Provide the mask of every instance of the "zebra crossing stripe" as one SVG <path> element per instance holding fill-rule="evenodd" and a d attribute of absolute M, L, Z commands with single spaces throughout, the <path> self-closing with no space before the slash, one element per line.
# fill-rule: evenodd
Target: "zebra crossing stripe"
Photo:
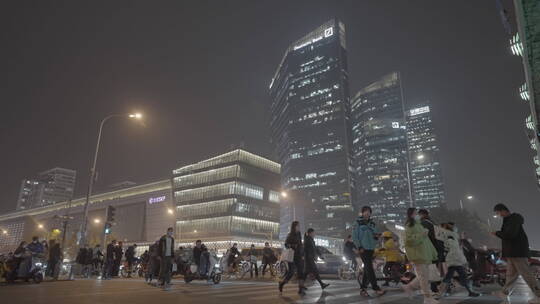
<path fill-rule="evenodd" d="M 279 293 L 276 287 L 273 291 L 272 289 L 272 294 L 270 295 L 261 296 L 257 297 L 251 297 L 248 299 L 253 300 L 263 300 L 274 299 L 279 297 Z M 358 286 L 348 286 L 346 287 L 332 288 L 330 287 L 324 291 L 325 293 L 330 294 L 337 291 L 355 289 L 358 294 L 359 290 Z M 308 297 L 310 298 L 314 296 L 321 297 L 319 296 L 323 291 L 318 288 L 314 290 L 308 290 L 308 291 L 304 297 Z M 292 290 L 296 296 L 297 292 L 297 288 L 296 286 L 292 289 L 284 290 L 283 296 L 284 294 L 284 296 L 288 295 L 288 291 Z"/>

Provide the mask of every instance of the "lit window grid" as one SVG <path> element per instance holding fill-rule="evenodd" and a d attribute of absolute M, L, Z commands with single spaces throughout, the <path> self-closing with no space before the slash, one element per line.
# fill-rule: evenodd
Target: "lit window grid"
<path fill-rule="evenodd" d="M 239 182 L 228 182 L 225 183 L 191 189 L 176 191 L 175 194 L 176 202 L 179 203 L 189 201 L 205 199 L 226 195 L 240 195 L 262 200 L 264 196 L 264 188 L 255 185 Z"/>
<path fill-rule="evenodd" d="M 265 170 L 280 174 L 280 165 L 277 163 L 269 160 L 260 156 L 238 149 L 197 163 L 177 169 L 173 170 L 173 174 L 176 175 L 202 170 L 208 168 L 225 165 L 236 162 L 243 162 Z"/>

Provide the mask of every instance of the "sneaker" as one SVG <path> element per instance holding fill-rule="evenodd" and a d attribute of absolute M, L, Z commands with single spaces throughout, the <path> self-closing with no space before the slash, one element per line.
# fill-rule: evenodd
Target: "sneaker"
<path fill-rule="evenodd" d="M 468 296 L 471 297 L 479 297 L 480 295 L 479 293 L 472 291 L 470 292 L 469 292 Z"/>
<path fill-rule="evenodd" d="M 281 295 L 283 291 L 283 286 L 286 284 L 283 282 L 279 282 L 278 287 L 278 288 L 280 295 Z"/>
<path fill-rule="evenodd" d="M 402 288 L 405 293 L 409 299 L 412 299 L 414 295 L 414 291 L 412 287 L 408 284 L 406 285 L 402 285 Z"/>
<path fill-rule="evenodd" d="M 448 284 L 447 284 L 443 282 L 443 283 L 440 284 L 437 289 L 438 289 L 439 292 L 435 294 L 439 295 L 437 296 L 441 298 L 445 296 L 446 296 L 446 292 L 448 288 Z"/>
<path fill-rule="evenodd" d="M 507 300 L 509 296 L 509 295 L 505 293 L 502 291 L 496 291 L 495 293 L 494 291 L 492 295 L 497 297 L 503 300 Z"/>
<path fill-rule="evenodd" d="M 433 298 L 424 298 L 424 302 L 422 303 L 427 304 L 438 304 L 441 303 Z"/>

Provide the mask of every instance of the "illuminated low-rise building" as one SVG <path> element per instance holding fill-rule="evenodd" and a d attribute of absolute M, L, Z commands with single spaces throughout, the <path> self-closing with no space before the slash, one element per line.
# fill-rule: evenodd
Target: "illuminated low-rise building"
<path fill-rule="evenodd" d="M 247 247 L 253 243 L 259 246 L 263 245 L 265 241 L 277 240 L 279 233 L 280 165 L 274 162 L 243 150 L 236 150 L 174 170 L 172 179 L 174 196 L 174 201 L 176 205 L 176 235 L 180 243 L 189 244 L 200 238 L 209 248 L 224 249 L 229 247 L 234 243 L 238 243 L 240 247 Z"/>
<path fill-rule="evenodd" d="M 125 244 L 136 243 L 140 245 L 140 250 L 144 250 L 145 246 L 155 241 L 165 233 L 168 227 L 173 227 L 175 220 L 170 179 L 166 179 L 113 191 L 98 193 L 91 196 L 89 209 L 88 238 L 90 245 L 103 244 L 104 228 L 107 219 L 106 211 L 109 206 L 113 206 L 115 210 L 110 233 L 107 237 L 107 241 L 114 239 L 124 241 Z M 11 212 L 0 216 L 0 253 L 12 250 L 23 240 L 30 241 L 32 236 L 37 236 L 43 239 L 56 239 L 60 241 L 65 231 L 66 236 L 65 245 L 66 252 L 73 254 L 76 250 L 76 241 L 83 219 L 83 210 L 85 202 L 84 197 L 45 206 Z M 67 224 L 64 232 L 64 220 L 67 220 Z"/>

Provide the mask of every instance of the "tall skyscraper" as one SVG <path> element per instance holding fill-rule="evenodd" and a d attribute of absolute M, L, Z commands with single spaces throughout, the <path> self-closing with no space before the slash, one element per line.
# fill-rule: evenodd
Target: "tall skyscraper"
<path fill-rule="evenodd" d="M 356 165 L 358 196 L 359 205 L 370 205 L 373 209 L 373 216 L 382 220 L 390 220 L 399 221 L 403 219 L 405 210 L 410 204 L 410 190 L 407 169 L 407 144 L 404 113 L 404 106 L 400 76 L 398 72 L 393 72 L 359 91 L 352 100 L 352 118 L 353 148 Z"/>
<path fill-rule="evenodd" d="M 513 54 L 521 56 L 525 74 L 525 82 L 519 89 L 519 93 L 522 99 L 527 102 L 531 113 L 525 120 L 526 133 L 531 147 L 535 152 L 533 159 L 537 184 L 540 188 L 540 2 L 537 0 L 514 0 L 517 27 L 517 31 L 510 41 L 511 50 Z"/>
<path fill-rule="evenodd" d="M 55 203 L 70 200 L 73 196 L 76 179 L 76 171 L 68 169 L 56 167 L 46 171 L 39 173 L 37 178 L 33 179 L 26 179 L 22 181 L 18 200 L 17 209 L 26 209 L 50 205 Z"/>
<path fill-rule="evenodd" d="M 415 106 L 406 112 L 406 123 L 407 137 L 409 149 L 409 168 L 413 202 L 415 207 L 427 209 L 431 208 L 438 207 L 445 203 L 445 194 L 440 162 L 438 157 L 439 149 L 436 136 L 434 130 L 430 108 L 428 104 Z"/>
<path fill-rule="evenodd" d="M 311 206 L 306 215 L 306 225 L 314 228 L 320 234 L 327 236 L 341 237 L 350 226 L 354 217 L 353 206 L 354 185 L 351 153 L 350 126 L 350 112 L 346 49 L 344 24 L 334 19 L 327 22 L 290 45 L 286 51 L 270 84 L 272 140 L 276 148 L 276 154 L 282 166 L 282 189 L 294 193 L 294 197 L 303 197 Z"/>

